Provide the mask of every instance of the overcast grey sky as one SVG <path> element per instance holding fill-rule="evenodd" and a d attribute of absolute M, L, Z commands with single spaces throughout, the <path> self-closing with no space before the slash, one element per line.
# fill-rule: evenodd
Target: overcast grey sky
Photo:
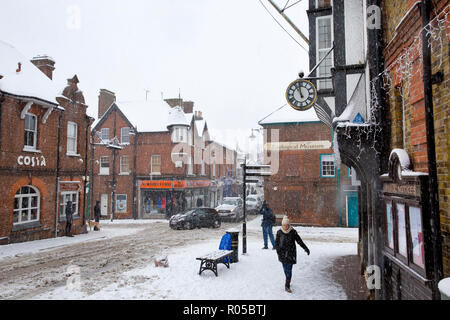
<path fill-rule="evenodd" d="M 65 84 L 65 79 L 77 74 L 89 108 L 88 113 L 96 118 L 99 88 L 105 88 L 115 92 L 118 101 L 145 99 L 145 90 L 149 90 L 152 98 L 178 97 L 179 89 L 183 99 L 195 101 L 195 108 L 202 111 L 209 126 L 222 130 L 256 128 L 259 120 L 285 103 L 284 92 L 289 83 L 296 79 L 299 69 L 308 70 L 308 54 L 278 26 L 257 0 L 70 0 L 2 0 L 0 6 L 3 13 L 0 21 L 1 39 L 9 43 L 31 59 L 34 55 L 47 54 L 56 60 L 54 80 Z M 285 11 L 304 33 L 308 36 L 307 0 Z M 307 46 L 301 39 L 272 8 L 267 0 L 261 1 L 302 45 Z M 275 0 L 281 8 L 286 4 L 286 0 Z"/>

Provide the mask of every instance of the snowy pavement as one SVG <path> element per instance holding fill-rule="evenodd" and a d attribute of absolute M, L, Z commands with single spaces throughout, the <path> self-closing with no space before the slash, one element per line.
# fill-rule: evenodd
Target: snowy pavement
<path fill-rule="evenodd" d="M 103 272 L 94 277 L 86 278 L 81 266 L 80 282 L 73 282 L 74 278 L 69 277 L 65 283 L 61 281 L 56 287 L 28 298 L 29 299 L 151 299 L 158 300 L 165 299 L 176 300 L 180 299 L 197 300 L 272 300 L 347 299 L 344 289 L 331 278 L 330 269 L 334 259 L 343 256 L 357 254 L 358 229 L 338 228 L 295 227 L 311 251 L 309 257 L 298 245 L 297 249 L 298 263 L 293 267 L 292 294 L 284 292 L 284 273 L 274 250 L 262 250 L 262 236 L 260 228 L 260 218 L 258 217 L 247 224 L 247 255 L 242 255 L 242 232 L 239 236 L 239 262 L 231 264 L 228 270 L 224 264 L 218 264 L 218 277 L 208 270 L 198 275 L 200 262 L 194 258 L 200 255 L 217 249 L 220 241 L 220 234 L 211 238 L 205 235 L 203 240 L 182 245 L 164 247 L 158 252 L 168 256 L 169 268 L 155 267 L 151 259 L 138 267 L 114 273 L 115 281 L 106 282 L 102 285 Z M 145 225 L 144 221 L 133 223 L 124 221 L 121 225 L 114 223 L 104 223 L 102 231 L 97 234 L 93 232 L 87 235 L 75 237 L 79 241 L 93 240 L 101 235 L 109 238 L 115 233 L 123 235 L 135 232 Z M 87 289 L 94 281 L 100 283 L 100 287 L 93 292 Z M 45 249 L 45 242 L 38 246 L 33 244 L 35 253 Z M 65 239 L 57 245 L 69 245 L 71 240 Z M 56 244 L 56 239 L 49 242 L 48 250 Z M 14 253 L 14 249 L 8 248 L 10 255 Z M 200 233 L 204 229 L 190 231 Z M 231 225 L 236 229 L 242 225 Z M 275 226 L 274 234 L 280 228 Z M 20 252 L 19 244 L 14 246 Z"/>

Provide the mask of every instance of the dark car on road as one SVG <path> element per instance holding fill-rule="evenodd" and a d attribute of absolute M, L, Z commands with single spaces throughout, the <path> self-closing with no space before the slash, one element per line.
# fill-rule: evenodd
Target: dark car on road
<path fill-rule="evenodd" d="M 183 213 L 172 216 L 169 221 L 169 226 L 173 229 L 191 229 L 205 227 L 211 227 L 216 228 L 220 227 L 221 223 L 221 219 L 217 212 L 214 208 L 205 208 L 197 208 L 191 209 Z"/>

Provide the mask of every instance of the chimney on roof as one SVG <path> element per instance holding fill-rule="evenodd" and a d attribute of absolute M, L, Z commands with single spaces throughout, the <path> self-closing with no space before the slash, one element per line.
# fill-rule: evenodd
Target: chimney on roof
<path fill-rule="evenodd" d="M 165 99 L 163 100 L 171 106 L 171 107 L 182 106 L 182 99 L 176 98 L 173 98 L 169 99 Z"/>
<path fill-rule="evenodd" d="M 100 119 L 108 109 L 116 100 L 116 98 L 115 93 L 106 89 L 100 89 L 98 107 L 98 118 Z"/>
<path fill-rule="evenodd" d="M 202 112 L 200 111 L 195 111 L 194 116 L 194 120 L 203 120 Z"/>
<path fill-rule="evenodd" d="M 48 78 L 52 79 L 53 72 L 55 69 L 54 64 L 55 66 L 55 61 L 50 57 L 46 55 L 39 55 L 32 58 L 31 62 L 45 74 Z"/>
<path fill-rule="evenodd" d="M 194 102 L 190 101 L 183 101 L 183 106 L 182 106 L 184 113 L 193 113 L 193 110 Z"/>

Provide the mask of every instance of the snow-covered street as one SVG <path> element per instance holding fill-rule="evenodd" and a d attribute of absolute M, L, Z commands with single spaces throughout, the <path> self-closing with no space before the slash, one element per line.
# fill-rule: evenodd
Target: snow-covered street
<path fill-rule="evenodd" d="M 103 221 L 101 232 L 91 232 L 71 238 L 66 237 L 2 246 L 0 253 L 0 299 L 147 299 L 230 300 L 347 299 L 344 288 L 333 280 L 330 271 L 334 259 L 344 256 L 355 255 L 357 251 L 357 229 L 300 227 L 296 228 L 312 253 L 308 256 L 298 247 L 298 263 L 294 266 L 292 284 L 293 294 L 284 292 L 284 273 L 274 250 L 262 250 L 262 234 L 260 228 L 260 217 L 252 218 L 247 224 L 247 255 L 242 255 L 242 231 L 239 236 L 239 262 L 231 264 L 228 270 L 224 264 L 218 264 L 218 278 L 210 270 L 198 275 L 199 263 L 195 258 L 200 255 L 217 249 L 222 235 L 230 228 L 241 228 L 241 224 L 224 223 L 220 229 L 171 230 L 165 220 Z M 155 267 L 153 258 L 168 255 L 169 268 Z M 274 227 L 275 234 L 279 227 Z"/>

